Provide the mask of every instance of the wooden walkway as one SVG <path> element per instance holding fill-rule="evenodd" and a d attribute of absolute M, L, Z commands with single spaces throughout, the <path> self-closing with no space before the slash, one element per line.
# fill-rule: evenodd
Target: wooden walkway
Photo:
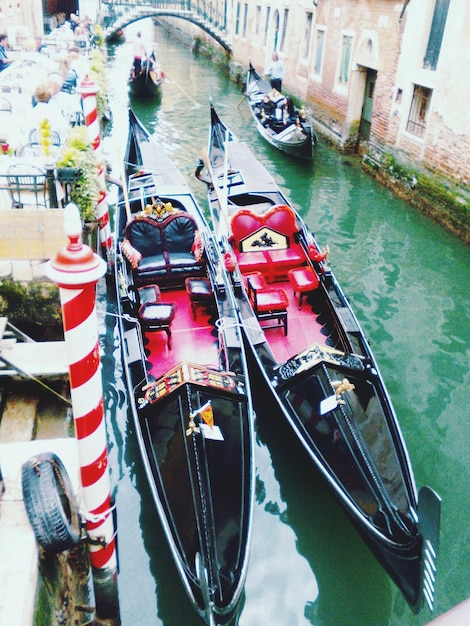
<path fill-rule="evenodd" d="M 0 317 L 0 376 L 32 378 L 49 378 L 65 376 L 69 373 L 64 341 L 42 342 L 37 342 L 26 336 L 9 324 L 7 317 Z"/>

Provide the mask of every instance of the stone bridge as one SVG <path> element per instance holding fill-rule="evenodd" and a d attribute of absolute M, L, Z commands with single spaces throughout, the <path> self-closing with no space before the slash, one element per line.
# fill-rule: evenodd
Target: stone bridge
<path fill-rule="evenodd" d="M 229 40 L 229 34 L 227 30 L 227 2 L 224 2 L 224 10 L 222 14 L 216 7 L 218 3 L 207 0 L 182 0 L 178 1 L 158 0 L 108 0 L 102 3 L 102 23 L 107 38 L 126 26 L 138 20 L 150 17 L 166 16 L 184 19 L 193 23 L 205 31 L 222 46 L 227 52 L 231 53 L 231 46 Z"/>

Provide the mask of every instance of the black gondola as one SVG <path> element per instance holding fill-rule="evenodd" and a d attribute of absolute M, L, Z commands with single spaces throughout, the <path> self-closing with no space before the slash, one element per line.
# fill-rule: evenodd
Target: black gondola
<path fill-rule="evenodd" d="M 153 498 L 178 571 L 188 596 L 202 620 L 211 626 L 231 621 L 239 608 L 247 569 L 254 489 L 253 446 L 253 415 L 243 342 L 226 273 L 203 215 L 182 175 L 164 152 L 164 147 L 152 141 L 131 110 L 129 136 L 125 159 L 127 176 L 117 208 L 115 273 L 120 337 L 130 407 L 140 450 Z"/>
<path fill-rule="evenodd" d="M 294 106 L 291 100 L 278 93 L 270 97 L 272 90 L 270 84 L 261 77 L 250 63 L 247 73 L 245 93 L 252 116 L 259 134 L 270 144 L 281 151 L 291 156 L 306 160 L 312 160 L 317 139 L 316 134 L 306 117 L 305 111 Z"/>
<path fill-rule="evenodd" d="M 164 73 L 153 65 L 154 64 L 152 60 L 143 61 L 141 70 L 136 76 L 132 70 L 129 80 L 129 88 L 130 94 L 136 98 L 147 99 L 152 99 L 157 100 L 162 98 L 162 88 L 164 80 Z"/>
<path fill-rule="evenodd" d="M 419 612 L 425 599 L 431 609 L 433 605 L 435 568 L 439 542 L 440 498 L 431 488 L 423 487 L 417 494 L 410 460 L 391 401 L 369 345 L 348 301 L 331 270 L 327 248 L 322 251 L 300 216 L 267 171 L 256 159 L 246 144 L 239 142 L 223 123 L 211 104 L 211 122 L 207 166 L 210 175 L 209 198 L 212 218 L 220 242 L 233 257 L 244 299 L 239 301 L 241 320 L 252 360 L 282 415 L 366 542 L 402 592 L 413 611 Z"/>

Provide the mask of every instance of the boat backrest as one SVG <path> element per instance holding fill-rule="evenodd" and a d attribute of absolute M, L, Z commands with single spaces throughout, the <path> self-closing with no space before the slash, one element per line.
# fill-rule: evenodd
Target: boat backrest
<path fill-rule="evenodd" d="M 275 205 L 262 215 L 257 214 L 250 209 L 241 209 L 234 213 L 231 220 L 232 241 L 239 247 L 241 242 L 249 236 L 265 226 L 287 237 L 290 242 L 294 241 L 294 237 L 297 230 L 295 214 L 292 208 L 287 205 Z"/>
<path fill-rule="evenodd" d="M 149 217 L 139 217 L 134 219 L 126 226 L 125 233 L 125 238 L 129 240 L 133 247 L 137 249 L 143 257 L 151 256 L 160 254 L 164 251 L 191 251 L 195 238 L 195 234 L 197 227 L 195 220 L 190 216 L 182 212 L 168 216 L 165 220 L 159 221 Z"/>

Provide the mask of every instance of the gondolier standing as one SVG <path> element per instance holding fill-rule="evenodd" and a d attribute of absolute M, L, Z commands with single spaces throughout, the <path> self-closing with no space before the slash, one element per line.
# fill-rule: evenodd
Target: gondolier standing
<path fill-rule="evenodd" d="M 266 68 L 265 73 L 266 76 L 270 76 L 270 83 L 273 88 L 280 92 L 282 91 L 282 81 L 285 71 L 284 63 L 278 56 L 277 52 L 272 53 L 272 60 L 270 65 Z"/>
<path fill-rule="evenodd" d="M 140 73 L 142 65 L 142 59 L 146 58 L 146 48 L 144 43 L 142 39 L 142 35 L 140 31 L 138 31 L 136 41 L 135 39 L 133 47 L 134 61 L 133 65 L 134 69 L 134 76 L 136 76 Z"/>

